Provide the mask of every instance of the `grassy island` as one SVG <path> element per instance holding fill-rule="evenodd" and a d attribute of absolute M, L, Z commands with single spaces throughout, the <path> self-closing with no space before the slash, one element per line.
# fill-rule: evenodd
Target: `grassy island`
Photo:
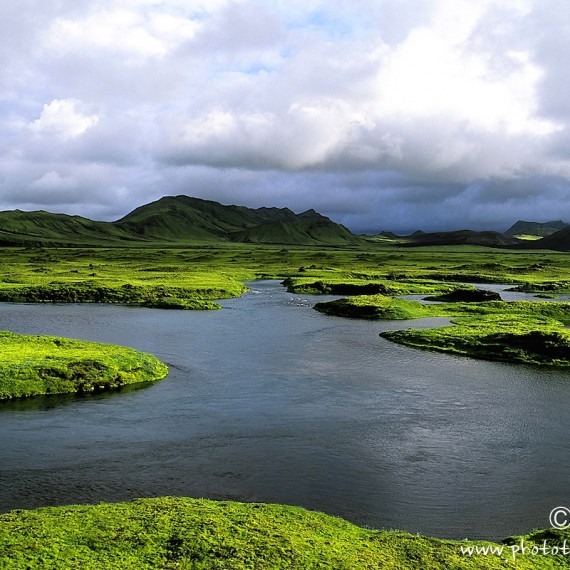
<path fill-rule="evenodd" d="M 9 332 L 0 332 L 0 400 L 39 395 L 69 393 L 88 393 L 119 388 L 128 384 L 158 380 L 164 378 L 168 372 L 167 366 L 151 355 L 130 348 L 56 337 L 22 335 Z"/>
<path fill-rule="evenodd" d="M 451 317 L 454 325 L 429 329 L 416 329 L 389 331 L 381 333 L 384 338 L 412 347 L 445 352 L 477 358 L 521 363 L 544 366 L 570 367 L 570 331 L 565 328 L 570 322 L 570 304 L 539 301 L 491 301 L 476 303 L 469 302 L 426 305 L 417 302 L 377 295 L 352 297 L 315 305 L 315 309 L 326 314 L 345 317 L 383 320 L 403 320 L 430 317 Z"/>
<path fill-rule="evenodd" d="M 450 353 L 475 358 L 541 366 L 560 367 L 570 367 L 570 333 L 551 323 L 537 321 L 524 323 L 516 319 L 512 319 L 505 315 L 498 320 L 492 318 L 468 319 L 454 320 L 456 326 L 431 329 L 416 329 L 382 332 L 381 337 L 412 347 Z"/>
<path fill-rule="evenodd" d="M 408 570 L 489 569 L 533 569 L 570 568 L 570 561 L 563 555 L 531 555 L 531 548 L 543 546 L 544 541 L 561 546 L 570 536 L 568 531 L 537 531 L 527 536 L 508 539 L 503 544 L 442 540 L 396 531 L 381 531 L 365 529 L 338 518 L 296 507 L 255 503 L 217 502 L 201 499 L 166 497 L 136 500 L 128 503 L 51 507 L 31 511 L 19 510 L 0 515 L 0 565 L 7 570 L 18 570 L 27 568 L 104 570 L 205 569 L 260 570 L 297 569 L 404 569 Z M 519 540 L 523 540 L 528 554 L 513 553 Z M 488 554 L 473 554 L 475 546 Z"/>

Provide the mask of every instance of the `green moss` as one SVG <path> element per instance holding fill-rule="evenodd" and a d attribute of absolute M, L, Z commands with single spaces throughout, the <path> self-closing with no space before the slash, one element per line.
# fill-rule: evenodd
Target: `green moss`
<path fill-rule="evenodd" d="M 181 287 L 172 287 L 161 285 L 134 285 L 127 283 L 117 286 L 107 286 L 88 281 L 67 283 L 52 283 L 47 285 L 27 286 L 0 291 L 0 302 L 38 303 L 44 302 L 61 303 L 110 303 L 161 308 L 194 309 L 216 309 L 220 306 L 207 298 L 217 298 L 234 296 L 232 291 L 216 289 L 200 290 Z M 243 287 L 240 292 L 246 291 Z"/>
<path fill-rule="evenodd" d="M 398 331 L 388 331 L 380 334 L 385 338 L 408 346 L 491 360 L 498 360 L 544 366 L 570 366 L 570 332 L 563 327 L 570 322 L 570 304 L 533 301 L 493 301 L 477 303 L 449 303 L 434 305 L 423 305 L 417 302 L 377 295 L 373 296 L 358 296 L 315 305 L 315 309 L 326 314 L 344 317 L 384 320 L 415 319 L 425 317 L 452 317 L 454 325 L 431 329 L 414 329 Z"/>
<path fill-rule="evenodd" d="M 570 257 L 556 252 L 492 250 L 480 247 L 455 246 L 413 249 L 373 242 L 342 246 L 283 246 L 231 244 L 180 246 L 155 245 L 106 248 L 3 248 L 0 269 L 0 300 L 12 302 L 103 302 L 153 306 L 175 306 L 171 299 L 181 299 L 190 308 L 216 308 L 215 300 L 242 295 L 247 289 L 242 283 L 257 278 L 285 279 L 289 291 L 300 294 L 380 294 L 391 295 L 414 294 L 441 294 L 463 287 L 459 282 L 487 282 L 509 283 L 537 289 L 564 291 L 570 281 Z"/>
<path fill-rule="evenodd" d="M 545 236 L 527 234 L 520 234 L 512 236 L 514 237 L 521 240 L 531 241 L 535 241 L 540 239 Z"/>
<path fill-rule="evenodd" d="M 402 320 L 419 318 L 432 316 L 430 308 L 417 302 L 388 297 L 383 295 L 369 295 L 365 296 L 358 296 L 322 303 L 317 303 L 314 309 L 325 314 L 351 318 L 360 318 L 382 320 Z"/>
<path fill-rule="evenodd" d="M 9 332 L 0 332 L 0 399 L 6 399 L 39 395 L 69 393 L 88 393 L 119 388 L 128 384 L 158 380 L 164 378 L 168 372 L 167 367 L 153 356 L 133 349 L 104 344 L 54 337 L 22 335 Z"/>
<path fill-rule="evenodd" d="M 529 569 L 570 568 L 570 561 L 562 556 L 520 556 L 513 563 L 510 548 L 504 545 L 501 555 L 470 555 L 462 553 L 468 547 L 501 547 L 494 543 L 440 540 L 402 532 L 369 530 L 321 513 L 280 505 L 217 502 L 200 499 L 166 497 L 151 499 L 140 499 L 127 503 L 56 507 L 27 511 L 19 510 L 0 515 L 0 565 L 7 570 L 17 570 L 29 568 L 98 570 L 189 569 L 275 570 L 282 569 L 384 569 L 402 570 L 495 569 L 510 568 Z M 523 537 L 528 545 L 542 544 L 545 530 Z M 568 533 L 553 531 L 555 535 L 548 537 L 561 545 Z"/>
<path fill-rule="evenodd" d="M 570 292 L 570 282 L 566 280 L 559 280 L 557 281 L 533 282 L 527 282 L 516 286 L 511 289 L 512 291 L 516 291 L 534 293 L 545 292 L 568 293 Z"/>
<path fill-rule="evenodd" d="M 355 280 L 351 282 L 326 282 L 321 280 L 312 282 L 304 280 L 296 280 L 288 278 L 282 284 L 287 287 L 287 290 L 292 293 L 324 295 L 363 295 L 386 294 L 396 294 L 400 293 L 400 289 L 385 282 L 372 282 L 368 281 L 363 283 L 362 280 Z"/>
<path fill-rule="evenodd" d="M 565 367 L 570 366 L 570 336 L 563 331 L 544 328 L 538 324 L 532 330 L 524 331 L 498 330 L 494 327 L 486 327 L 484 324 L 476 327 L 458 326 L 425 330 L 388 331 L 380 334 L 385 338 L 408 346 L 450 353 L 484 359 L 543 366 Z"/>

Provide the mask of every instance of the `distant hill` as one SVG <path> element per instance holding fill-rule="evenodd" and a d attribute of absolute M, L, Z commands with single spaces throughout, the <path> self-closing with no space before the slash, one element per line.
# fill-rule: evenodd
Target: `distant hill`
<path fill-rule="evenodd" d="M 52 245 L 82 245 L 88 242 L 121 242 L 132 240 L 132 236 L 120 228 L 111 223 L 93 221 L 83 217 L 39 211 L 26 212 L 18 210 L 0 212 L 0 246 Z"/>
<path fill-rule="evenodd" d="M 34 245 L 56 246 L 105 245 L 126 245 L 130 242 L 156 243 L 237 242 L 300 245 L 343 245 L 357 243 L 361 240 L 349 232 L 346 228 L 313 210 L 297 214 L 286 208 L 263 208 L 253 209 L 242 206 L 228 206 L 215 202 L 181 195 L 165 197 L 137 208 L 116 222 L 99 222 L 80 217 L 41 211 L 32 212 L 10 211 L 0 212 L 0 245 L 9 246 Z"/>
<path fill-rule="evenodd" d="M 570 251 L 570 227 L 561 230 L 543 238 L 535 241 L 529 242 L 530 247 L 538 249 L 548 249 L 560 251 Z"/>
<path fill-rule="evenodd" d="M 253 209 L 241 206 L 226 206 L 216 202 L 183 196 L 161 198 L 157 201 L 140 207 L 115 223 L 115 226 L 128 232 L 151 240 L 184 241 L 193 240 L 214 241 L 231 241 L 235 242 L 309 245 L 314 244 L 341 245 L 358 242 L 359 238 L 350 233 L 345 227 L 311 209 L 297 215 L 287 208 L 263 208 Z"/>
<path fill-rule="evenodd" d="M 386 231 L 382 231 L 378 236 L 394 240 L 400 239 L 402 237 L 392 232 Z"/>
<path fill-rule="evenodd" d="M 226 240 L 229 233 L 257 225 L 264 222 L 268 218 L 273 219 L 277 213 L 270 209 L 266 213 L 266 217 L 255 213 L 252 209 L 239 206 L 225 206 L 213 201 L 203 200 L 182 195 L 180 196 L 168 196 L 137 208 L 113 224 L 132 235 L 155 241 L 213 241 Z M 295 215 L 291 212 L 282 211 L 281 215 L 286 218 L 294 219 Z"/>
<path fill-rule="evenodd" d="M 504 232 L 505 235 L 510 236 L 528 235 L 529 236 L 538 236 L 545 237 L 564 229 L 570 227 L 570 225 L 562 221 L 554 221 L 541 223 L 537 222 L 519 220 Z"/>
<path fill-rule="evenodd" d="M 406 238 L 407 242 L 401 245 L 412 246 L 443 245 L 476 245 L 492 247 L 508 247 L 517 245 L 522 242 L 518 239 L 507 236 L 498 232 L 486 231 L 458 230 L 460 231 L 438 232 L 427 233 L 417 232 Z"/>

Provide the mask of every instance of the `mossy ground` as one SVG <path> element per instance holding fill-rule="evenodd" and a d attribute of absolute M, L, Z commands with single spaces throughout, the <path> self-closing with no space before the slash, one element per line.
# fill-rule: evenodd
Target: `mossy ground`
<path fill-rule="evenodd" d="M 128 384 L 158 380 L 165 377 L 168 372 L 167 367 L 153 356 L 133 349 L 111 345 L 54 337 L 23 335 L 7 332 L 0 332 L 0 400 L 14 398 L 48 394 L 77 393 L 88 393 L 119 388 Z"/>
<path fill-rule="evenodd" d="M 416 302 L 379 295 L 353 297 L 315 305 L 316 309 L 326 314 L 354 318 L 397 320 L 437 317 L 452 317 L 453 326 L 425 329 L 413 329 L 382 332 L 384 338 L 412 347 L 451 353 L 479 358 L 544 366 L 570 367 L 570 331 L 565 328 L 570 322 L 570 304 L 535 301 L 493 301 L 478 303 L 447 303 L 427 305 Z"/>
<path fill-rule="evenodd" d="M 570 568 L 570 560 L 563 556 L 519 556 L 513 561 L 510 550 L 505 546 L 502 555 L 466 555 L 460 549 L 467 546 L 498 547 L 492 543 L 441 540 L 395 531 L 378 531 L 361 528 L 341 519 L 289 506 L 212 501 L 200 499 L 166 497 L 136 500 L 128 503 L 53 507 L 29 511 L 19 510 L 0 515 L 0 565 L 7 570 L 17 570 L 30 568 L 100 570 L 212 569 L 236 570 L 321 569 L 349 570 L 382 569 L 403 570 L 495 569 L 511 568 L 530 569 Z M 561 545 L 569 533 L 548 531 L 549 542 Z M 542 533 L 524 537 L 528 546 L 542 543 Z"/>
<path fill-rule="evenodd" d="M 42 302 L 69 303 L 114 303 L 149 307 L 183 309 L 215 309 L 220 307 L 214 300 L 239 296 L 247 290 L 242 282 L 253 276 L 247 270 L 233 271 L 231 260 L 227 260 L 230 270 L 225 270 L 223 264 L 208 263 L 213 259 L 208 249 L 178 251 L 125 249 L 5 249 L 0 269 L 0 301 L 32 303 Z"/>
<path fill-rule="evenodd" d="M 270 246 L 238 244 L 169 248 L 3 248 L 0 264 L 0 301 L 23 302 L 103 302 L 178 308 L 216 308 L 216 300 L 240 295 L 246 291 L 244 282 L 259 278 L 287 279 L 289 291 L 300 294 L 332 292 L 336 294 L 383 293 L 388 295 L 445 293 L 454 290 L 460 282 L 483 283 L 510 283 L 527 291 L 564 293 L 570 291 L 570 255 L 555 252 L 494 250 L 489 248 L 467 246 L 407 248 L 394 244 L 371 241 L 367 245 L 339 247 Z"/>
<path fill-rule="evenodd" d="M 379 295 L 356 296 L 323 303 L 317 303 L 314 308 L 322 313 L 337 316 L 352 318 L 362 318 L 376 320 L 403 320 L 421 318 L 425 318 L 435 316 L 443 316 L 433 311 L 428 305 L 423 305 L 419 302 L 409 301 L 378 294 Z"/>
<path fill-rule="evenodd" d="M 499 250 L 474 246 L 406 248 L 397 244 L 371 240 L 368 244 L 342 247 L 254 246 L 244 244 L 224 245 L 199 245 L 182 248 L 48 248 L 4 249 L 0 270 L 0 301 L 23 302 L 102 302 L 175 309 L 219 309 L 216 300 L 240 295 L 247 290 L 243 282 L 259 278 L 283 279 L 289 291 L 295 294 L 322 294 L 363 295 L 333 305 L 319 306 L 319 310 L 333 314 L 366 318 L 405 319 L 439 315 L 435 310 L 392 298 L 404 294 L 445 295 L 465 287 L 464 283 L 509 283 L 522 291 L 566 293 L 570 291 L 570 256 L 556 252 Z M 494 318 L 476 319 L 472 323 L 456 320 L 458 326 L 450 329 L 394 332 L 386 335 L 393 340 L 414 346 L 487 358 L 560 365 L 566 360 L 565 352 L 554 358 L 550 349 L 553 342 L 565 347 L 566 334 L 556 322 L 537 323 L 527 309 L 517 310 L 512 304 L 493 311 Z M 488 314 L 491 306 L 487 303 L 472 303 L 475 307 L 461 309 L 461 303 L 456 303 L 444 316 L 473 316 L 479 306 L 486 306 L 482 314 Z M 540 354 L 529 354 L 528 345 L 538 339 L 545 345 Z M 515 351 L 496 349 L 496 343 L 515 346 Z M 512 315 L 514 310 L 518 318 L 499 320 L 498 315 Z M 530 336 L 529 326 L 538 335 Z"/>

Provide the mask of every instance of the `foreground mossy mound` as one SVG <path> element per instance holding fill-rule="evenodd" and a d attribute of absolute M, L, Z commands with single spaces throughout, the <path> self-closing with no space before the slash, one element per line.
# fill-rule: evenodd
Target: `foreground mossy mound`
<path fill-rule="evenodd" d="M 507 545 L 501 555 L 465 554 L 466 546 L 497 547 L 494 543 L 439 540 L 401 532 L 367 530 L 338 518 L 290 506 L 228 502 L 217 502 L 201 499 L 166 497 L 136 500 L 128 503 L 54 507 L 29 511 L 19 510 L 0 515 L 0 567 L 8 569 L 43 568 L 95 570 L 130 569 L 268 569 L 391 569 L 422 570 L 528 568 L 570 568 L 570 561 L 563 556 L 518 556 L 514 562 Z M 542 543 L 542 534 L 525 536 L 527 547 Z M 566 536 L 561 532 L 548 537 L 561 544 Z"/>
<path fill-rule="evenodd" d="M 0 400 L 13 398 L 51 394 L 74 393 L 89 393 L 120 388 L 124 385 L 161 379 L 167 375 L 168 368 L 154 356 L 129 348 L 105 344 L 56 337 L 23 335 L 0 331 Z"/>

